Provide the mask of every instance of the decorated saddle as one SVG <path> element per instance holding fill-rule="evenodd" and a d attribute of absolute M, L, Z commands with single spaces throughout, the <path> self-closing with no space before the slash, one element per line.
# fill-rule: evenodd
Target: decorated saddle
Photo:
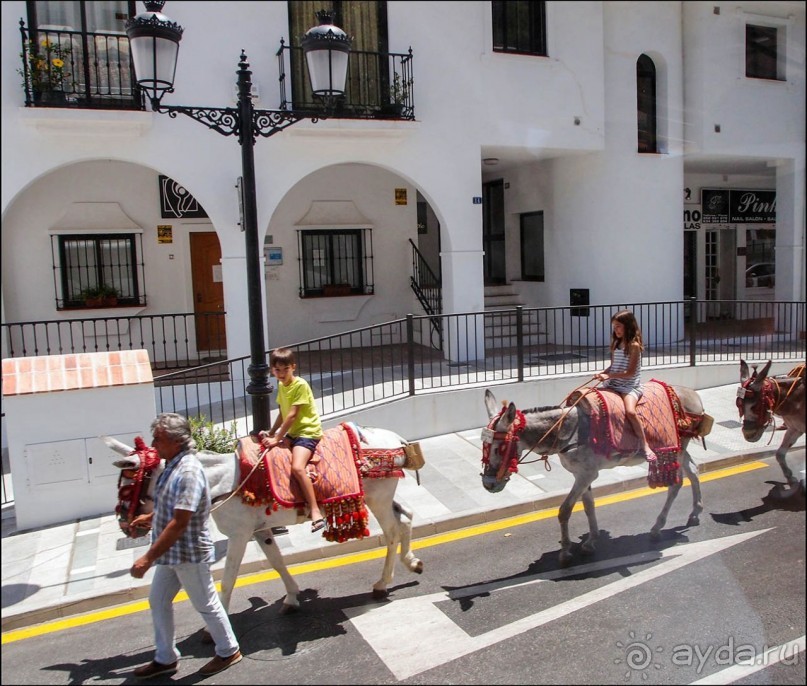
<path fill-rule="evenodd" d="M 344 423 L 337 427 L 326 430 L 307 468 L 307 472 L 313 484 L 317 502 L 321 505 L 327 524 L 322 536 L 327 540 L 340 542 L 369 535 L 367 510 L 365 504 L 361 478 L 403 477 L 403 471 L 395 466 L 396 461 L 403 462 L 403 449 L 369 449 L 361 447 L 356 427 Z M 236 452 L 239 459 L 241 500 L 247 505 L 265 507 L 267 515 L 279 508 L 296 508 L 302 513 L 307 503 L 299 485 L 291 475 L 291 450 L 279 446 L 268 451 L 263 448 L 258 437 L 249 436 L 239 440 Z M 400 453 L 400 460 L 396 460 L 396 450 Z"/>
<path fill-rule="evenodd" d="M 649 464 L 648 481 L 650 487 L 667 486 L 680 482 L 680 465 L 675 456 L 681 449 L 681 436 L 699 436 L 699 425 L 705 415 L 692 415 L 685 412 L 675 390 L 666 383 L 654 379 L 643 385 L 643 394 L 637 406 L 637 414 L 643 426 L 648 443 L 659 459 Z M 581 394 L 574 394 L 567 401 L 567 405 L 579 405 L 590 419 L 590 444 L 596 453 L 612 459 L 635 453 L 641 448 L 641 442 L 626 420 L 623 399 L 618 393 L 609 390 L 587 389 Z"/>

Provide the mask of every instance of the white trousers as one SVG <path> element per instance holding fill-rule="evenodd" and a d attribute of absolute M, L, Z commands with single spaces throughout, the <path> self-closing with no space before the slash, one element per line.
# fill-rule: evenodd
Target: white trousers
<path fill-rule="evenodd" d="M 215 652 L 220 657 L 229 657 L 238 650 L 239 646 L 228 617 L 219 599 L 210 571 L 210 563 L 183 563 L 175 565 L 155 564 L 155 571 L 149 595 L 149 601 L 154 629 L 156 650 L 154 660 L 162 664 L 171 664 L 178 660 L 181 655 L 176 646 L 173 601 L 181 587 L 185 590 L 194 608 L 203 618 L 215 644 Z"/>

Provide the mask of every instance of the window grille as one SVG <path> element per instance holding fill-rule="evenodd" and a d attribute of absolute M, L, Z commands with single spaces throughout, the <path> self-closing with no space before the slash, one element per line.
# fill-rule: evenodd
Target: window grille
<path fill-rule="evenodd" d="M 300 298 L 324 296 L 328 297 L 363 294 L 372 294 L 374 289 L 373 276 L 372 233 L 370 229 L 319 229 L 319 230 L 298 230 L 298 248 L 300 271 Z"/>
<path fill-rule="evenodd" d="M 52 253 L 57 309 L 79 309 L 97 306 L 88 304 L 88 300 L 96 299 L 100 296 L 114 296 L 116 305 L 145 305 L 146 298 L 142 288 L 144 281 L 144 266 L 142 260 L 142 238 L 140 234 L 76 234 L 52 236 Z"/>

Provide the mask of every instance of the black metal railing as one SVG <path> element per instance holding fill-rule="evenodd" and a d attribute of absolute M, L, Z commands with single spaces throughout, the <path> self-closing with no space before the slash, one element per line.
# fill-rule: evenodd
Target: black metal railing
<path fill-rule="evenodd" d="M 442 313 L 442 287 L 440 278 L 435 274 L 413 241 L 409 239 L 412 250 L 412 273 L 410 277 L 410 284 L 415 294 L 427 315 L 438 315 Z M 442 350 L 442 335 L 441 320 L 437 317 L 430 318 L 432 337 L 431 342 L 434 347 Z"/>
<path fill-rule="evenodd" d="M 603 370 L 609 362 L 610 316 L 624 306 L 635 311 L 645 340 L 644 369 L 702 365 L 751 359 L 804 361 L 807 351 L 804 302 L 763 302 L 722 301 L 718 304 L 734 311 L 734 320 L 712 319 L 709 314 L 716 302 L 676 301 L 668 302 L 589 306 L 587 317 L 576 307 L 538 308 L 516 307 L 492 312 L 409 316 L 402 319 L 291 345 L 296 351 L 299 372 L 311 383 L 321 416 L 326 418 L 369 405 L 423 393 L 465 386 L 525 381 L 562 374 L 593 373 Z M 159 410 L 206 416 L 219 424 L 248 416 L 252 409 L 246 392 L 248 357 L 207 365 L 200 369 L 170 373 L 155 379 Z M 442 351 L 430 345 L 431 318 L 439 317 L 443 338 Z M 685 307 L 697 313 L 693 324 L 685 319 Z M 199 382 L 200 375 L 212 377 L 210 388 Z"/>
<path fill-rule="evenodd" d="M 643 369 L 717 364 L 745 359 L 803 362 L 807 356 L 805 302 L 697 301 L 693 300 L 580 307 L 534 308 L 518 307 L 490 312 L 409 316 L 398 320 L 290 345 L 296 350 L 299 372 L 311 383 L 321 417 L 327 418 L 382 402 L 452 388 L 517 382 L 567 374 L 592 373 L 604 369 L 609 361 L 610 316 L 624 306 L 635 311 L 645 342 Z M 173 411 L 206 418 L 227 426 L 252 414 L 248 393 L 250 357 L 244 356 L 162 374 L 154 378 L 158 412 Z M 39 324 L 40 343 L 25 349 L 25 354 L 55 354 L 67 348 L 65 330 L 49 330 L 50 338 L 42 339 L 50 322 L 2 324 L 6 341 L 31 324 Z M 190 319 L 168 326 L 169 330 L 192 331 L 191 314 L 128 318 L 135 320 Z M 431 318 L 438 317 L 444 336 L 442 351 L 430 345 Z M 131 348 L 150 348 L 146 337 L 130 338 Z M 168 341 L 190 339 L 190 333 L 161 337 L 170 348 Z M 151 345 L 151 351 L 159 351 L 160 345 Z"/>
<path fill-rule="evenodd" d="M 144 110 L 140 91 L 137 85 L 130 55 L 129 40 L 125 33 L 75 31 L 27 28 L 21 18 L 20 27 L 22 44 L 20 70 L 26 107 L 40 107 Z"/>
<path fill-rule="evenodd" d="M 351 50 L 349 58 L 345 95 L 336 103 L 333 116 L 340 118 L 363 118 L 415 120 L 414 98 L 413 55 L 410 47 L 408 53 L 386 53 Z M 324 112 L 325 104 L 314 99 L 301 48 L 288 46 L 281 39 L 281 46 L 277 52 L 279 67 L 280 109 L 313 113 Z"/>
<path fill-rule="evenodd" d="M 223 359 L 226 355 L 225 312 L 212 312 L 82 318 L 59 320 L 2 323 L 4 357 L 29 357 L 47 355 L 74 354 L 139 349 L 147 349 L 153 370 L 162 370 L 195 367 L 213 359 Z"/>

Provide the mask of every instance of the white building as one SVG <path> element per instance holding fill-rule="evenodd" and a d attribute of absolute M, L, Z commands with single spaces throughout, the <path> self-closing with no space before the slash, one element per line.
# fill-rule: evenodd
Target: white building
<path fill-rule="evenodd" d="M 471 312 L 508 299 L 531 307 L 702 299 L 805 300 L 805 4 L 801 2 L 390 2 L 334 2 L 335 22 L 354 37 L 347 111 L 377 116 L 299 122 L 254 147 L 267 347 L 277 347 L 424 312 L 412 288 L 414 244 L 442 281 L 442 312 Z M 240 148 L 234 137 L 219 135 L 189 117 L 155 113 L 132 98 L 125 21 L 144 9 L 140 2 L 2 2 L 2 323 L 226 310 L 226 339 L 189 331 L 190 346 L 236 356 L 249 354 L 246 253 L 235 183 L 242 173 Z M 314 23 L 319 2 L 168 2 L 163 12 L 183 27 L 174 92 L 164 96 L 163 105 L 234 107 L 239 53 L 248 54 L 258 108 L 277 109 L 281 103 L 279 48 L 284 39 L 285 97 L 300 108 L 291 61 L 299 62 L 300 35 Z M 44 102 L 21 86 L 21 20 L 63 60 L 60 101 Z M 103 281 L 118 290 L 118 306 L 87 309 L 80 292 Z M 394 72 L 404 79 L 407 110 L 390 118 L 385 106 Z M 60 75 L 49 66 L 44 79 Z"/>

